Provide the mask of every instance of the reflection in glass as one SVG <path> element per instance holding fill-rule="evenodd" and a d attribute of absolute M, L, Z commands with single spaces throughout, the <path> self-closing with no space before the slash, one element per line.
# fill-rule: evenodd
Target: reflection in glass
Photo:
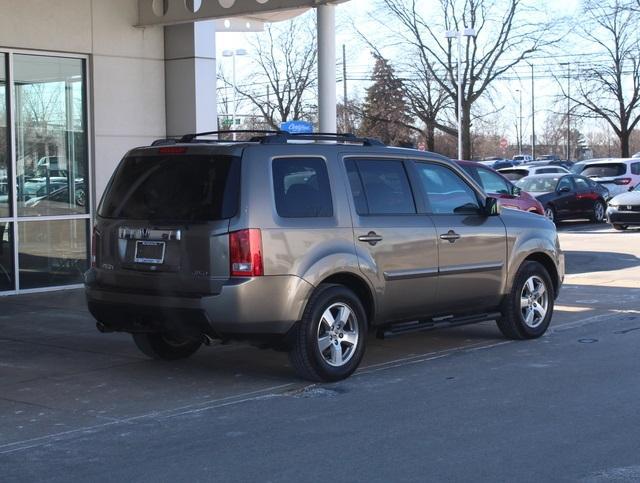
<path fill-rule="evenodd" d="M 7 222 L 0 222 L 0 291 L 14 290 L 14 276 L 12 240 L 12 236 L 13 232 L 11 223 Z"/>
<path fill-rule="evenodd" d="M 77 59 L 28 55 L 14 55 L 16 129 L 17 181 L 18 215 L 23 216 L 58 215 L 80 213 L 88 213 L 87 192 L 87 159 L 83 60 Z"/>
<path fill-rule="evenodd" d="M 9 176 L 8 174 L 10 165 L 10 161 L 8 149 L 8 104 L 6 80 L 6 55 L 0 54 L 0 218 L 10 216 L 10 196 Z"/>
<path fill-rule="evenodd" d="M 88 226 L 88 220 L 75 220 L 38 221 L 20 222 L 18 227 L 19 251 L 20 288 L 25 289 L 49 286 L 58 286 L 79 283 L 83 281 L 83 274 L 88 268 L 87 238 Z"/>

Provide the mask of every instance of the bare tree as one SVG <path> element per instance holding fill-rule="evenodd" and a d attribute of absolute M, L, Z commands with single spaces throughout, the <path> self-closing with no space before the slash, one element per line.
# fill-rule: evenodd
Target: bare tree
<path fill-rule="evenodd" d="M 316 29 L 311 17 L 307 15 L 281 24 L 269 24 L 266 28 L 266 32 L 255 36 L 252 45 L 252 59 L 257 67 L 252 75 L 240 82 L 237 91 L 239 96 L 248 100 L 261 114 L 272 128 L 278 129 L 280 122 L 307 118 L 315 107 L 311 101 L 315 93 L 314 88 L 317 82 L 317 52 Z M 222 78 L 223 82 L 230 84 L 227 79 Z"/>
<path fill-rule="evenodd" d="M 576 103 L 583 116 L 602 119 L 609 124 L 619 139 L 620 155 L 627 158 L 630 154 L 630 136 L 640 120 L 640 60 L 638 56 L 640 48 L 640 38 L 637 27 L 640 20 L 639 12 L 630 8 L 628 3 L 618 0 L 602 3 L 598 1 L 589 0 L 584 7 L 584 20 L 579 36 L 607 58 L 606 63 L 582 68 L 577 79 L 577 93 L 570 96 L 572 101 Z"/>
<path fill-rule="evenodd" d="M 471 158 L 471 116 L 473 104 L 483 95 L 495 80 L 535 52 L 557 41 L 550 36 L 551 24 L 538 21 L 534 23 L 528 20 L 532 12 L 522 5 L 522 0 L 439 0 L 439 14 L 427 16 L 424 12 L 425 3 L 418 0 L 381 0 L 382 8 L 400 25 L 399 30 L 393 22 L 387 22 L 390 34 L 410 47 L 416 65 L 423 73 L 423 77 L 437 82 L 453 104 L 457 101 L 457 39 L 445 39 L 445 31 L 460 31 L 466 28 L 474 28 L 476 37 L 465 37 L 462 56 L 464 64 L 461 74 L 462 100 L 462 121 L 463 157 Z M 449 128 L 450 133 L 458 133 L 455 129 Z"/>

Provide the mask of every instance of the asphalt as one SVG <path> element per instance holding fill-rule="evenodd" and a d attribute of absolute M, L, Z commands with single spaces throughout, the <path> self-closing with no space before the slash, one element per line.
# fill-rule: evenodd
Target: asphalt
<path fill-rule="evenodd" d="M 0 298 L 0 481 L 356 481 L 640 481 L 640 386 L 638 349 L 640 341 L 640 231 L 615 232 L 604 225 L 569 224 L 561 227 L 561 244 L 567 255 L 567 274 L 550 331 L 538 341 L 506 342 L 492 323 L 417 334 L 381 341 L 371 338 L 361 369 L 352 378 L 336 384 L 310 385 L 295 378 L 284 354 L 236 344 L 206 348 L 187 361 L 164 363 L 145 359 L 125 334 L 98 334 L 85 308 L 81 290 Z"/>

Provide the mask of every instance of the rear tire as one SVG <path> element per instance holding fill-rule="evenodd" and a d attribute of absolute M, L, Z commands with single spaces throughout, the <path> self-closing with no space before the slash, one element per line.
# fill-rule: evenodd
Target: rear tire
<path fill-rule="evenodd" d="M 623 231 L 627 229 L 627 225 L 618 224 L 614 224 L 612 225 L 614 229 L 619 231 Z"/>
<path fill-rule="evenodd" d="M 594 204 L 593 213 L 590 220 L 594 223 L 602 223 L 605 219 L 605 213 L 606 209 L 604 203 L 598 200 Z"/>
<path fill-rule="evenodd" d="M 515 277 L 512 289 L 503 303 L 501 319 L 496 322 L 504 337 L 516 340 L 540 338 L 547 330 L 552 317 L 555 297 L 554 288 L 547 270 L 538 262 L 528 261 L 523 263 Z"/>
<path fill-rule="evenodd" d="M 304 314 L 294 330 L 292 345 L 289 354 L 290 361 L 297 374 L 302 378 L 317 382 L 330 382 L 345 379 L 356 370 L 365 352 L 367 327 L 368 325 L 365 311 L 358 297 L 349 289 L 341 285 L 320 284 L 308 302 Z"/>
<path fill-rule="evenodd" d="M 201 346 L 202 341 L 194 339 L 190 339 L 168 334 L 158 333 L 134 333 L 132 336 L 135 343 L 139 350 L 150 358 L 170 361 L 187 358 L 194 354 Z"/>
<path fill-rule="evenodd" d="M 552 205 L 547 205 L 549 206 L 544 207 L 544 216 L 548 219 L 554 223 L 557 223 L 555 210 Z"/>

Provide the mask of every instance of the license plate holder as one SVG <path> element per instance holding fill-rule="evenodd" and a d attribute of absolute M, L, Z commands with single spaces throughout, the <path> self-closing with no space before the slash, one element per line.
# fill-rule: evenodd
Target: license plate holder
<path fill-rule="evenodd" d="M 166 243 L 162 241 L 156 241 L 138 240 L 135 247 L 134 260 L 135 263 L 153 264 L 162 264 L 164 261 L 166 247 Z"/>

